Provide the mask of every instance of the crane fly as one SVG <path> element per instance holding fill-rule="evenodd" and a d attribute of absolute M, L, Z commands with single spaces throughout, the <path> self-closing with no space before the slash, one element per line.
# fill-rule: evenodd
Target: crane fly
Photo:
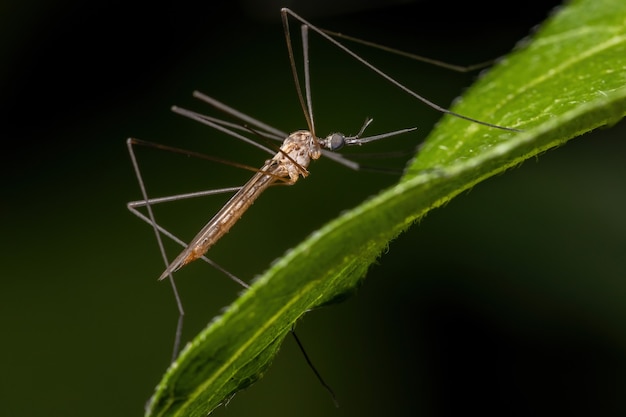
<path fill-rule="evenodd" d="M 417 128 L 404 129 L 385 134 L 368 137 L 360 137 L 372 119 L 368 119 L 357 136 L 347 137 L 340 133 L 334 133 L 323 139 L 317 138 L 312 131 L 302 130 L 291 133 L 284 141 L 275 156 L 267 161 L 264 165 L 217 213 L 190 242 L 186 248 L 169 264 L 159 278 L 161 280 L 193 261 L 202 257 L 220 238 L 224 236 L 261 194 L 270 186 L 279 181 L 286 185 L 293 185 L 301 177 L 306 177 L 310 174 L 307 169 L 311 161 L 321 158 L 323 148 L 333 152 L 349 145 L 358 145 L 371 141 L 409 132 Z"/>
<path fill-rule="evenodd" d="M 158 279 L 169 278 L 173 289 L 179 312 L 179 318 L 174 349 L 174 359 L 177 355 L 181 335 L 184 310 L 172 274 L 194 260 L 203 259 L 247 289 L 247 284 L 205 256 L 206 252 L 222 237 L 226 234 L 260 195 L 269 187 L 277 184 L 294 185 L 300 177 L 307 177 L 309 164 L 323 155 L 352 169 L 358 169 L 360 165 L 334 152 L 346 146 L 358 145 L 414 131 L 415 127 L 405 128 L 383 134 L 364 136 L 365 130 L 373 120 L 368 118 L 355 136 L 347 136 L 337 132 L 320 139 L 315 132 L 310 82 L 308 34 L 311 30 L 395 87 L 440 112 L 495 129 L 513 132 L 520 130 L 493 124 L 451 111 L 434 103 L 413 91 L 352 51 L 337 39 L 359 43 L 386 51 L 457 70 L 460 68 L 405 53 L 386 47 L 316 27 L 289 9 L 283 8 L 281 14 L 291 70 L 297 94 L 308 128 L 287 134 L 228 106 L 209 96 L 195 91 L 193 95 L 221 112 L 238 119 L 240 125 L 177 107 L 171 108 L 174 112 L 253 145 L 272 155 L 258 170 L 235 162 L 230 164 L 255 171 L 251 179 L 242 186 L 159 198 L 149 198 L 134 151 L 134 146 L 149 146 L 215 161 L 216 158 L 164 145 L 156 144 L 132 138 L 127 141 L 130 156 L 141 191 L 143 199 L 128 203 L 129 210 L 153 227 L 157 242 L 166 267 Z M 152 208 L 153 204 L 227 192 L 236 192 L 188 244 L 162 227 L 156 221 Z M 300 22 L 304 69 L 304 94 L 295 61 L 289 24 L 290 17 Z M 171 263 L 166 254 L 162 240 L 162 234 L 185 247 Z M 279 149 L 271 149 L 250 139 L 243 132 L 283 142 Z M 147 214 L 143 214 L 138 208 L 146 208 Z"/>

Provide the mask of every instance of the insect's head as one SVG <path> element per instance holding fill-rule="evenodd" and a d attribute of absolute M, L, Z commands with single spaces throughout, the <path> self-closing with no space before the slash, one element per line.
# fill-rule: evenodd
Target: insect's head
<path fill-rule="evenodd" d="M 333 133 L 325 138 L 324 140 L 320 141 L 320 145 L 325 148 L 331 151 L 335 151 L 340 149 L 344 147 L 346 143 L 345 139 L 345 135 L 338 133 Z"/>

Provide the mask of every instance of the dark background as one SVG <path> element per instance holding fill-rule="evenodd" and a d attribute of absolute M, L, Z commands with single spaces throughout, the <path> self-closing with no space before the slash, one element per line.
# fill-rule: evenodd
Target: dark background
<path fill-rule="evenodd" d="M 469 64 L 504 54 L 548 15 L 556 2 L 531 1 L 495 6 L 490 2 L 415 2 L 384 6 L 357 1 L 280 4 L 245 2 L 101 3 L 43 1 L 0 6 L 1 173 L 0 222 L 3 250 L 0 298 L 2 416 L 138 416 L 169 361 L 177 314 L 168 284 L 155 281 L 163 268 L 150 229 L 127 212 L 124 203 L 140 197 L 123 141 L 130 136 L 180 146 L 257 166 L 266 156 L 169 112 L 172 103 L 209 112 L 190 95 L 196 88 L 283 130 L 305 128 L 289 72 L 279 15 L 280 6 L 288 6 L 320 26 L 458 64 Z M 355 298 L 307 315 L 297 329 L 320 371 L 336 391 L 342 407 L 336 410 L 289 339 L 264 378 L 213 415 L 464 415 L 616 415 L 625 412 L 626 289 L 625 152 L 623 125 L 592 133 L 481 185 L 433 213 L 389 246 Z M 320 160 L 311 167 L 312 176 L 293 188 L 269 190 L 226 238 L 209 255 L 246 281 L 259 274 L 276 258 L 328 220 L 393 182 L 394 177 L 348 170 Z M 439 115 L 398 93 L 321 42 L 311 44 L 314 99 L 319 134 L 335 130 L 354 133 L 367 115 L 375 118 L 371 133 L 417 125 L 420 132 L 409 147 L 401 138 L 367 147 L 374 152 L 410 150 L 424 138 Z M 139 152 L 150 192 L 154 196 L 243 183 L 249 173 L 148 149 Z M 240 292 L 237 286 L 203 265 L 192 265 L 178 277 L 187 312 L 184 340 L 188 340 Z M 437 102 L 446 106 L 473 78 L 370 52 L 377 64 Z M 161 208 L 159 218 L 182 235 L 190 236 L 218 209 L 225 196 Z"/>

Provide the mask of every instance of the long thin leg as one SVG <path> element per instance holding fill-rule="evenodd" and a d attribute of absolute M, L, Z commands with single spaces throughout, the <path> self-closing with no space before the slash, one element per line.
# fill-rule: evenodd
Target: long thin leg
<path fill-rule="evenodd" d="M 187 199 L 227 193 L 233 193 L 237 191 L 242 187 L 239 186 L 237 187 L 231 187 L 219 189 L 207 190 L 169 196 L 164 197 L 152 198 L 145 200 L 132 201 L 126 204 L 129 209 L 134 209 L 151 205 L 167 202 L 178 201 Z"/>
<path fill-rule="evenodd" d="M 317 369 L 312 362 L 303 345 L 296 333 L 293 325 L 290 332 L 298 346 L 308 365 L 312 371 L 313 371 L 321 385 L 325 388 L 330 395 L 333 401 L 334 405 L 338 408 L 339 404 L 335 394 L 332 388 L 325 381 Z"/>
<path fill-rule="evenodd" d="M 280 142 L 287 138 L 288 134 L 279 130 L 256 119 L 220 102 L 219 101 L 200 92 L 194 90 L 193 96 L 203 101 L 221 111 L 232 116 L 237 119 L 241 120 L 245 124 L 249 124 L 255 127 L 259 130 L 263 130 L 271 133 L 281 138 Z"/>
<path fill-rule="evenodd" d="M 148 214 L 149 221 L 152 225 L 163 262 L 167 266 L 169 262 L 157 223 L 151 206 L 149 200 L 146 189 L 137 160 L 134 152 L 132 139 L 127 139 L 127 146 L 133 167 L 144 201 L 146 201 L 146 207 Z M 172 357 L 173 362 L 178 355 L 179 351 L 185 313 L 177 287 L 172 274 L 170 274 L 168 278 L 174 294 L 175 300 L 179 314 L 175 335 Z"/>
<path fill-rule="evenodd" d="M 381 77 L 406 93 L 417 99 L 432 108 L 442 113 L 449 114 L 453 116 L 479 124 L 498 129 L 507 131 L 520 132 L 521 130 L 513 128 L 501 126 L 483 121 L 457 113 L 438 105 L 413 91 L 358 55 L 324 31 L 316 27 L 306 20 L 287 8 L 283 8 L 281 11 L 284 26 L 286 26 L 285 33 L 289 34 L 288 25 L 288 14 L 308 27 L 360 63 L 374 72 Z M 290 48 L 290 43 L 288 40 L 288 48 Z M 293 54 L 290 50 L 290 58 Z"/>
<path fill-rule="evenodd" d="M 310 72 L 309 44 L 308 39 L 308 28 L 302 24 L 301 29 L 301 36 L 303 48 L 304 74 L 306 100 L 308 113 L 308 117 L 307 119 L 310 123 L 310 129 L 311 133 L 315 136 L 315 128 L 311 93 Z"/>
<path fill-rule="evenodd" d="M 290 64 L 291 69 L 298 98 L 310 132 L 314 134 L 313 122 L 310 114 L 310 110 L 305 102 L 299 78 L 297 69 L 295 64 L 295 60 L 287 15 L 283 12 L 281 12 L 283 26 Z M 306 65 L 306 58 L 305 60 L 305 67 Z"/>
<path fill-rule="evenodd" d="M 330 36 L 367 46 L 371 48 L 377 49 L 400 56 L 431 65 L 457 72 L 462 73 L 474 72 L 480 69 L 486 68 L 494 64 L 497 60 L 497 58 L 475 64 L 464 66 L 452 64 L 442 61 L 414 54 L 361 39 L 340 33 L 324 29 L 319 29 Z"/>
<path fill-rule="evenodd" d="M 274 156 L 275 152 L 268 148 L 230 129 L 223 123 L 217 123 L 216 119 L 182 108 L 174 106 L 170 109 L 176 113 L 206 125 L 249 144 L 258 148 Z"/>

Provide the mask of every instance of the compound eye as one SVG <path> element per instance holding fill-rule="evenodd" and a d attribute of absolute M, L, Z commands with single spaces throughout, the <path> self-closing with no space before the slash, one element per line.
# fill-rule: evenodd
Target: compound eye
<path fill-rule="evenodd" d="M 340 149 L 344 147 L 345 145 L 345 137 L 343 134 L 339 133 L 335 133 L 330 136 L 329 144 L 329 148 L 331 151 L 335 151 Z"/>

